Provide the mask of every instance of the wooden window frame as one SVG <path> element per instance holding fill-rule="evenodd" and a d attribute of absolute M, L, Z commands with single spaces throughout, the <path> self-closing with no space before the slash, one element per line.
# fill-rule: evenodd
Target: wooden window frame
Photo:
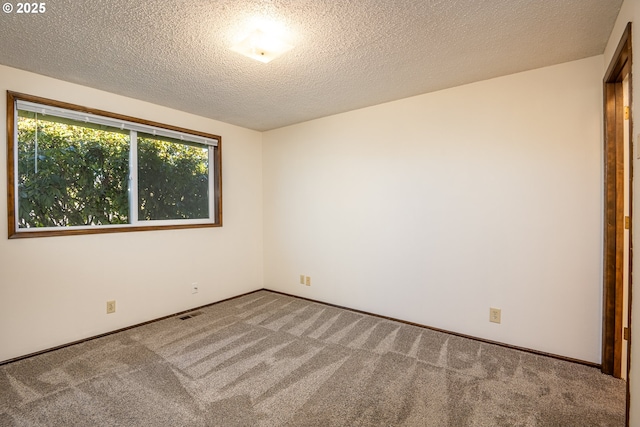
<path fill-rule="evenodd" d="M 7 91 L 7 198 L 8 220 L 8 239 L 54 236 L 60 236 L 160 230 L 222 227 L 222 185 L 221 156 L 222 138 L 217 135 L 192 130 L 101 110 L 11 91 Z M 207 222 L 190 222 L 182 224 L 173 223 L 160 225 L 151 221 L 147 224 L 136 223 L 135 225 L 98 225 L 86 227 L 71 227 L 49 228 L 44 230 L 32 229 L 28 231 L 18 229 L 16 220 L 17 210 L 16 196 L 17 174 L 16 158 L 17 154 L 16 104 L 18 100 L 42 104 L 53 107 L 76 111 L 109 118 L 197 136 L 208 139 L 217 140 L 217 145 L 209 148 L 213 153 L 213 163 L 212 184 L 213 192 L 208 196 L 213 197 L 214 207 Z"/>

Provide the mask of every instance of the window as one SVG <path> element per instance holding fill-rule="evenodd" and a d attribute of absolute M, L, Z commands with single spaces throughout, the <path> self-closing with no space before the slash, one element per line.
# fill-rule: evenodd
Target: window
<path fill-rule="evenodd" d="M 9 237 L 31 237 L 51 235 L 97 233 L 172 228 L 208 227 L 221 225 L 221 182 L 220 137 L 36 97 L 8 92 L 8 183 Z"/>

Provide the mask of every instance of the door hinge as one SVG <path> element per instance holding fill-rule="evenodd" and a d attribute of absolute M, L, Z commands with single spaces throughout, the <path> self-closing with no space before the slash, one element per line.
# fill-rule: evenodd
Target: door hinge
<path fill-rule="evenodd" d="M 630 335 L 630 331 L 628 327 L 625 327 L 623 330 L 623 336 L 624 340 L 629 341 Z"/>
<path fill-rule="evenodd" d="M 626 229 L 630 229 L 631 223 L 631 218 L 629 216 L 625 216 L 624 219 L 624 228 Z"/>
<path fill-rule="evenodd" d="M 629 120 L 630 118 L 630 108 L 629 106 L 625 106 L 624 109 L 624 118 L 625 120 Z"/>

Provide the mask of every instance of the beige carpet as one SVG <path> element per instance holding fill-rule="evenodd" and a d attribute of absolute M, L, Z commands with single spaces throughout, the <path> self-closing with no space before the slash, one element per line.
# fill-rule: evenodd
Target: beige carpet
<path fill-rule="evenodd" d="M 561 427 L 624 426 L 625 383 L 600 373 L 597 369 L 525 353 L 269 292 L 261 291 L 199 310 L 202 314 L 183 320 L 176 317 L 9 364 L 0 367 L 0 426 L 451 426 L 556 426 Z"/>

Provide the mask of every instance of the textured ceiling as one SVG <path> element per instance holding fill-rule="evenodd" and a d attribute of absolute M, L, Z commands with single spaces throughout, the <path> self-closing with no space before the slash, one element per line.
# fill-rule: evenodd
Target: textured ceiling
<path fill-rule="evenodd" d="M 0 13 L 0 63 L 257 130 L 266 130 L 449 87 L 601 54 L 623 0 L 253 0 L 47 0 L 45 14 Z M 276 60 L 264 65 L 228 49 L 256 27 L 278 31 L 294 48 Z"/>

